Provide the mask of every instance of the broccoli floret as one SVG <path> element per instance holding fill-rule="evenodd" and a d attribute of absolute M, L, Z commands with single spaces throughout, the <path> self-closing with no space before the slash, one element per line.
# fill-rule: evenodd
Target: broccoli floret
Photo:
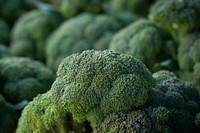
<path fill-rule="evenodd" d="M 10 29 L 9 25 L 2 20 L 0 20 L 0 45 L 1 43 L 4 44 L 8 44 L 9 41 Z"/>
<path fill-rule="evenodd" d="M 12 103 L 16 103 L 21 101 L 25 99 L 28 100 L 32 100 L 32 98 L 36 96 L 40 93 L 43 93 L 50 89 L 50 87 L 54 80 L 54 76 L 52 72 L 52 71 L 47 68 L 40 62 L 31 60 L 31 59 L 19 57 L 12 57 L 8 58 L 4 58 L 0 60 L 0 72 L 1 90 L 0 90 L 8 101 Z"/>
<path fill-rule="evenodd" d="M 199 131 L 200 129 L 200 113 L 197 113 L 195 117 L 195 125 L 198 129 Z"/>
<path fill-rule="evenodd" d="M 127 12 L 137 13 L 142 15 L 146 15 L 150 6 L 150 4 L 154 1 L 152 0 L 110 0 L 105 3 L 104 2 L 104 7 L 107 12 L 110 12 L 116 14 L 116 13 Z"/>
<path fill-rule="evenodd" d="M 198 0 L 157 0 L 153 6 L 152 7 L 149 14 L 149 18 L 154 21 L 159 23 L 169 31 L 172 35 L 175 40 L 179 42 L 184 36 L 191 32 L 196 30 L 200 28 L 200 24 L 199 26 L 200 20 L 200 1 Z"/>
<path fill-rule="evenodd" d="M 98 13 L 102 12 L 102 5 L 105 0 L 80 0 L 82 1 L 78 0 L 72 0 L 74 1 L 68 0 L 61 0 L 58 5 L 58 6 L 60 10 L 64 17 L 68 18 L 72 17 L 82 12 L 89 12 Z"/>
<path fill-rule="evenodd" d="M 170 128 L 170 127 L 167 126 L 167 124 L 169 117 L 169 113 L 168 109 L 163 107 L 153 108 L 150 107 L 142 110 L 126 111 L 119 112 L 115 113 L 113 113 L 107 116 L 100 125 L 100 126 L 97 127 L 94 132 L 97 133 L 108 133 L 106 132 L 113 133 L 149 133 L 153 132 L 162 133 L 168 133 L 172 132 Z"/>
<path fill-rule="evenodd" d="M 123 53 L 129 54 L 139 59 L 145 63 L 145 64 L 151 68 L 153 64 L 154 62 L 155 64 L 156 58 L 157 56 L 163 43 L 161 34 L 160 29 L 156 24 L 149 21 L 150 20 L 143 19 L 141 19 L 134 22 L 120 31 L 116 34 L 114 36 L 109 46 L 110 49 L 118 52 Z"/>
<path fill-rule="evenodd" d="M 113 17 L 108 15 L 96 15 L 88 13 L 84 13 L 71 19 L 64 22 L 62 24 L 57 30 L 50 35 L 47 41 L 46 54 L 47 58 L 47 66 L 51 68 L 52 70 L 56 71 L 62 59 L 74 53 L 78 53 L 89 49 L 103 50 L 108 48 L 108 45 L 114 33 L 115 32 L 122 27 L 120 23 Z"/>
<path fill-rule="evenodd" d="M 58 26 L 62 19 L 58 13 L 52 10 L 43 10 L 45 11 L 39 10 L 33 10 L 29 12 L 28 12 L 19 18 L 15 24 L 13 29 L 12 30 L 11 54 L 18 56 L 24 56 L 29 57 L 43 61 L 45 61 L 45 42 L 47 37 L 50 33 L 52 31 Z"/>
<path fill-rule="evenodd" d="M 15 131 L 16 125 L 16 117 L 14 109 L 12 105 L 7 103 L 1 94 L 0 95 L 0 132 L 3 133 L 13 133 Z"/>
<path fill-rule="evenodd" d="M 100 51 L 89 50 L 83 52 L 80 54 L 74 54 L 64 59 L 61 63 L 57 72 L 57 77 L 55 81 L 52 86 L 51 90 L 45 94 L 40 95 L 36 98 L 27 106 L 23 112 L 19 122 L 18 128 L 18 132 L 22 133 L 31 130 L 33 131 L 48 130 L 53 126 L 60 123 L 61 118 L 63 120 L 68 111 L 71 113 L 75 121 L 81 122 L 88 120 L 92 126 L 99 124 L 104 117 L 110 113 L 124 110 L 128 110 L 131 108 L 138 108 L 145 104 L 148 94 L 147 94 L 152 87 L 153 83 L 152 78 L 150 71 L 146 68 L 144 64 L 131 56 L 117 53 L 108 50 Z M 29 126 L 27 121 L 28 121 L 34 124 Z M 51 113 L 56 113 L 54 118 Z M 36 126 L 35 123 L 39 123 Z"/>
<path fill-rule="evenodd" d="M 8 49 L 5 45 L 1 44 L 0 45 L 0 59 L 3 58 L 11 56 L 10 55 L 10 53 Z"/>

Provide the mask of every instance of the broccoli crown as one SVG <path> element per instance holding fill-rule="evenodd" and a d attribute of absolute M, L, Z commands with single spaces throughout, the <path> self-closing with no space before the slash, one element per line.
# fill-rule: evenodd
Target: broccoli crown
<path fill-rule="evenodd" d="M 174 39 L 179 41 L 182 38 L 187 34 L 192 31 L 197 29 L 200 28 L 200 24 L 199 26 L 200 20 L 200 1 L 198 0 L 157 0 L 153 6 L 152 7 L 149 14 L 149 18 L 154 21 L 158 22 L 170 32 L 174 38 Z"/>
<path fill-rule="evenodd" d="M 33 10 L 31 11 L 26 13 L 18 19 L 14 26 L 12 30 L 12 32 L 11 53 L 14 55 L 21 56 L 25 56 L 44 61 L 45 57 L 44 51 L 45 47 L 45 43 L 46 39 L 50 32 L 56 28 L 59 24 L 61 20 L 61 18 L 57 12 L 50 10 L 41 11 L 43 10 Z"/>
<path fill-rule="evenodd" d="M 183 39 L 182 40 L 179 47 L 178 48 L 178 61 L 180 69 L 184 70 L 188 70 L 189 71 L 193 70 L 193 68 L 195 64 L 195 63 L 200 62 L 200 52 L 199 54 L 200 46 L 200 34 L 198 33 L 193 33 L 188 35 Z"/>
<path fill-rule="evenodd" d="M 0 132 L 3 133 L 13 133 L 15 130 L 16 122 L 16 118 L 14 109 L 12 105 L 7 103 L 1 94 L 0 95 Z"/>
<path fill-rule="evenodd" d="M 9 25 L 2 20 L 0 20 L 0 43 L 7 44 L 8 44 L 9 39 L 9 35 L 10 31 Z"/>
<path fill-rule="evenodd" d="M 25 99 L 30 100 L 34 97 L 38 95 L 39 93 L 43 93 L 50 89 L 50 87 L 54 80 L 54 76 L 53 73 L 40 62 L 31 60 L 31 59 L 19 57 L 13 57 L 11 58 L 4 58 L 0 60 L 0 81 L 2 82 L 0 88 L 1 86 L 1 91 L 5 97 L 8 101 L 14 103 L 19 102 Z"/>
<path fill-rule="evenodd" d="M 54 32 L 50 36 L 47 41 L 46 53 L 47 57 L 47 65 L 55 71 L 56 71 L 62 59 L 74 53 L 78 53 L 89 49 L 103 50 L 107 48 L 110 41 L 114 32 L 121 28 L 121 24 L 114 18 L 110 16 L 106 15 L 96 15 L 88 13 L 84 13 L 62 23 L 62 25 Z"/>
<path fill-rule="evenodd" d="M 124 28 L 116 34 L 114 36 L 109 46 L 110 49 L 118 52 L 123 53 L 129 54 L 139 59 L 149 66 L 150 66 L 156 61 L 156 57 L 158 54 L 160 50 L 162 44 L 162 42 L 163 44 L 161 35 L 159 31 L 160 31 L 158 27 L 155 23 L 153 23 L 148 20 L 144 19 L 141 19 L 134 22 L 128 26 Z"/>
<path fill-rule="evenodd" d="M 11 23 L 12 23 L 21 15 L 26 11 L 29 9 L 29 8 L 26 3 L 25 0 L 0 0 L 0 16 L 5 19 Z"/>
<path fill-rule="evenodd" d="M 52 96 L 51 92 L 48 92 L 42 95 L 40 94 L 31 102 L 25 107 L 19 120 L 18 124 L 17 133 L 45 133 L 48 131 L 52 131 L 56 132 L 65 133 L 66 132 L 64 128 L 61 128 L 66 117 L 67 112 L 62 112 L 65 110 L 62 110 L 52 102 Z"/>
<path fill-rule="evenodd" d="M 105 132 L 114 133 L 148 133 L 152 132 L 163 133 L 167 133 L 172 132 L 170 127 L 167 126 L 167 124 L 169 117 L 169 111 L 167 108 L 163 107 L 156 107 L 154 108 L 150 107 L 145 109 L 139 110 L 127 111 L 123 111 L 115 113 L 113 113 L 107 116 L 100 125 L 101 126 L 96 127 L 95 131 L 93 132 L 98 133 L 103 133 L 101 132 L 107 133 Z"/>
<path fill-rule="evenodd" d="M 59 7 L 59 8 L 62 14 L 67 18 L 73 17 L 74 16 L 78 14 L 79 13 L 83 12 L 87 12 L 100 13 L 102 10 L 102 5 L 105 0 L 80 0 L 82 1 L 78 0 L 72 0 L 74 1 L 68 0 L 61 0 L 59 4 L 58 3 Z"/>
<path fill-rule="evenodd" d="M 64 59 L 61 63 L 58 69 L 56 81 L 55 81 L 51 90 L 55 96 L 53 96 L 55 103 L 56 104 L 72 113 L 74 119 L 81 122 L 87 119 L 94 125 L 98 124 L 108 113 L 124 110 L 128 110 L 131 108 L 137 108 L 145 104 L 148 94 L 147 94 L 152 87 L 152 79 L 150 71 L 146 68 L 144 64 L 131 56 L 117 53 L 108 50 L 100 51 L 89 50 L 79 54 L 74 54 Z"/>
<path fill-rule="evenodd" d="M 150 5 L 153 1 L 154 0 L 130 0 L 132 1 L 128 0 L 110 0 L 105 3 L 104 2 L 104 7 L 106 11 L 116 14 L 116 13 L 125 12 L 140 13 L 138 14 L 146 15 L 148 11 L 148 9 Z"/>
<path fill-rule="evenodd" d="M 9 52 L 8 48 L 4 45 L 0 44 L 0 59 L 3 58 L 8 57 L 10 55 Z"/>

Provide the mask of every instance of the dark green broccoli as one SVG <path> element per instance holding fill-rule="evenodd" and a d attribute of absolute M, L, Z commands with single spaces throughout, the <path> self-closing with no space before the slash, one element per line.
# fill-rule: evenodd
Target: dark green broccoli
<path fill-rule="evenodd" d="M 74 120 L 81 122 L 88 120 L 93 127 L 101 122 L 109 113 L 132 109 L 133 108 L 135 109 L 139 108 L 145 104 L 148 97 L 148 93 L 152 87 L 153 83 L 152 77 L 150 71 L 145 67 L 143 63 L 131 56 L 112 52 L 107 50 L 101 51 L 88 50 L 80 54 L 74 54 L 64 59 L 61 63 L 58 70 L 56 79 L 52 86 L 51 90 L 48 92 L 35 98 L 31 103 L 26 106 L 19 121 L 17 132 L 20 133 L 24 133 L 29 131 L 39 133 L 51 130 L 54 127 L 58 127 L 66 117 L 67 112 L 72 113 Z"/>
<path fill-rule="evenodd" d="M 43 93 L 50 89 L 51 85 L 54 81 L 54 77 L 53 73 L 40 62 L 31 60 L 31 59 L 19 57 L 11 57 L 9 58 L 4 58 L 0 60 L 0 82 L 1 82 L 0 86 L 1 90 L 0 90 L 4 96 L 8 101 L 12 103 L 16 103 L 21 101 L 25 99 L 28 100 L 32 100 L 32 98 L 36 96 L 40 93 Z"/>
<path fill-rule="evenodd" d="M 64 22 L 62 24 L 57 30 L 50 35 L 47 41 L 47 54 L 46 52 L 47 60 L 47 66 L 56 71 L 62 59 L 74 53 L 78 53 L 88 49 L 103 50 L 108 48 L 108 45 L 113 35 L 116 31 L 122 27 L 121 23 L 118 22 L 114 17 L 107 15 L 96 15 L 88 13 L 84 13 L 71 19 Z"/>
<path fill-rule="evenodd" d="M 0 95 L 0 132 L 3 133 L 13 133 L 15 132 L 16 124 L 16 117 L 14 109 L 12 105 L 7 103 L 1 94 Z"/>
<path fill-rule="evenodd" d="M 9 22 L 9 23 L 13 24 L 16 19 L 26 11 L 30 9 L 29 8 L 26 3 L 26 0 L 0 0 L 0 16 Z"/>
<path fill-rule="evenodd" d="M 9 25 L 2 20 L 0 20 L 0 43 L 7 44 L 8 44 L 9 40 L 10 33 L 10 29 Z"/>
<path fill-rule="evenodd" d="M 151 4 L 155 0 L 110 0 L 104 3 L 104 7 L 106 11 L 111 13 L 114 14 L 124 12 L 128 12 L 137 13 L 142 15 L 146 15 Z"/>
<path fill-rule="evenodd" d="M 149 21 L 150 20 L 143 19 L 141 19 L 134 22 L 114 35 L 109 47 L 110 49 L 118 52 L 123 53 L 129 54 L 139 59 L 145 63 L 145 64 L 151 68 L 154 63 L 156 62 L 156 58 L 159 52 L 161 47 L 164 43 L 162 39 L 161 32 L 160 28 L 154 23 Z"/>
<path fill-rule="evenodd" d="M 159 23 L 164 27 L 171 33 L 173 37 L 176 41 L 180 41 L 184 36 L 191 32 L 196 30 L 200 28 L 200 1 L 198 0 L 157 0 L 153 6 L 152 7 L 149 14 L 149 18 L 154 21 Z"/>
<path fill-rule="evenodd" d="M 24 56 L 29 57 L 43 61 L 45 60 L 45 56 L 44 52 L 45 46 L 45 42 L 47 37 L 50 33 L 53 30 L 58 26 L 61 21 L 61 18 L 58 13 L 52 10 L 43 10 L 45 11 L 39 10 L 33 10 L 29 12 L 28 12 L 18 19 L 13 29 L 12 30 L 11 54 L 18 56 Z"/>
<path fill-rule="evenodd" d="M 160 133 L 172 133 L 172 131 L 171 129 L 167 124 L 169 117 L 169 111 L 167 108 L 163 107 L 156 107 L 154 108 L 150 107 L 142 110 L 124 111 L 113 113 L 107 116 L 99 126 L 94 129 L 94 133 L 151 133 L 155 132 Z"/>
<path fill-rule="evenodd" d="M 200 109 L 198 104 L 199 100 L 199 96 L 197 90 L 192 83 L 186 82 L 179 79 L 173 73 L 166 71 L 161 71 L 153 74 L 154 82 L 154 87 L 149 91 L 148 96 L 147 103 L 138 110 L 132 108 L 128 111 L 123 111 L 110 114 L 104 119 L 100 125 L 96 127 L 94 131 L 98 133 L 104 132 L 115 133 L 124 133 L 128 132 L 135 133 L 147 133 L 151 132 L 164 133 L 171 133 L 175 132 L 188 133 L 193 132 L 191 133 L 196 133 L 198 132 L 195 126 L 195 114 L 199 112 Z M 198 118 L 196 118 L 196 123 L 198 123 Z"/>
<path fill-rule="evenodd" d="M 0 59 L 3 58 L 11 56 L 10 55 L 10 53 L 8 49 L 5 45 L 0 44 Z"/>
<path fill-rule="evenodd" d="M 195 117 L 195 124 L 199 131 L 200 129 L 200 113 L 197 113 Z"/>

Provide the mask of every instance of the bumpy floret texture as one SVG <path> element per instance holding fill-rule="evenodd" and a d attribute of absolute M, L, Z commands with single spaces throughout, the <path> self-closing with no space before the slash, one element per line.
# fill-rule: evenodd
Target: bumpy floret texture
<path fill-rule="evenodd" d="M 3 58 L 11 56 L 10 55 L 8 48 L 4 45 L 2 44 L 0 44 L 0 59 Z"/>
<path fill-rule="evenodd" d="M 138 110 L 136 109 L 131 109 L 128 111 L 123 111 L 115 113 L 110 114 L 104 119 L 100 125 L 95 128 L 95 132 L 109 132 L 113 133 L 118 132 L 132 132 L 136 133 L 145 132 L 156 132 L 160 133 L 183 132 L 183 133 L 198 132 L 195 126 L 195 114 L 199 112 L 199 106 L 198 104 L 199 100 L 199 96 L 197 90 L 194 85 L 188 82 L 183 81 L 177 78 L 174 73 L 167 71 L 160 71 L 153 74 L 154 82 L 154 88 L 150 90 L 148 98 L 147 103 Z M 196 125 L 198 125 L 198 118 L 196 118 Z"/>
<path fill-rule="evenodd" d="M 2 20 L 0 20 L 0 43 L 4 44 L 8 44 L 9 40 L 10 30 L 9 25 Z"/>
<path fill-rule="evenodd" d="M 89 49 L 103 50 L 108 48 L 108 45 L 113 35 L 117 30 L 121 28 L 121 24 L 114 18 L 108 15 L 97 15 L 86 13 L 84 13 L 69 20 L 62 23 L 60 27 L 51 35 L 47 41 L 47 66 L 56 71 L 62 59 L 74 53 L 78 53 Z"/>
<path fill-rule="evenodd" d="M 158 107 L 154 108 L 150 107 L 145 109 L 140 110 L 128 111 L 123 111 L 115 113 L 113 113 L 107 116 L 103 121 L 100 126 L 97 127 L 94 132 L 97 133 L 108 133 L 106 132 L 113 133 L 148 133 L 152 132 L 163 133 L 167 133 L 172 132 L 170 127 L 169 127 L 166 125 L 169 118 L 169 112 L 167 108 L 162 107 Z"/>
<path fill-rule="evenodd" d="M 54 80 L 54 76 L 52 72 L 52 71 L 47 68 L 40 62 L 31 60 L 27 58 L 17 57 L 13 57 L 11 58 L 4 58 L 0 60 L 0 79 L 1 85 L 0 83 L 1 90 L 0 90 L 8 101 L 14 103 L 19 102 L 25 99 L 28 100 L 32 100 L 32 98 L 36 96 L 40 93 L 43 93 L 50 89 L 50 87 Z"/>
<path fill-rule="evenodd" d="M 60 123 L 64 118 L 68 112 L 72 113 L 74 120 L 81 122 L 86 120 L 90 121 L 93 126 L 99 124 L 104 117 L 110 113 L 124 110 L 128 110 L 131 108 L 138 108 L 145 104 L 149 91 L 152 87 L 153 83 L 151 74 L 144 64 L 131 56 L 121 54 L 106 50 L 107 51 L 99 51 L 89 50 L 79 54 L 74 54 L 66 58 L 62 61 L 57 73 L 57 77 L 50 91 L 35 98 L 24 110 L 20 119 L 18 127 L 18 132 L 22 133 L 31 130 L 36 132 L 48 130 L 53 126 Z M 28 122 L 33 124 L 29 126 Z"/>
<path fill-rule="evenodd" d="M 78 14 L 78 13 L 85 12 L 89 12 L 98 13 L 102 11 L 102 3 L 106 0 L 80 0 L 82 1 L 78 0 L 72 0 L 74 1 L 68 0 L 61 0 L 59 6 L 59 8 L 63 15 L 67 18 L 73 17 L 74 16 Z"/>
<path fill-rule="evenodd" d="M 14 109 L 12 105 L 7 103 L 1 94 L 0 95 L 0 132 L 3 133 L 13 133 L 15 130 L 16 122 L 16 118 Z"/>
<path fill-rule="evenodd" d="M 45 43 L 46 39 L 50 32 L 56 28 L 59 24 L 61 20 L 61 19 L 60 15 L 56 12 L 52 10 L 44 10 L 46 11 L 38 10 L 33 10 L 29 12 L 28 12 L 19 18 L 15 24 L 14 28 L 12 30 L 12 35 L 11 52 L 13 55 L 20 56 L 24 56 L 43 61 L 45 60 L 45 53 L 44 55 Z"/>
<path fill-rule="evenodd" d="M 160 31 L 158 27 L 155 23 L 150 22 L 150 21 L 145 19 L 141 19 L 134 22 L 128 26 L 119 31 L 117 34 L 115 34 L 109 46 L 110 49 L 118 52 L 123 53 L 129 54 L 139 59 L 143 62 L 150 67 L 151 67 L 154 62 L 155 64 L 156 58 L 156 57 L 158 54 L 163 43 L 162 38 Z"/>
<path fill-rule="evenodd" d="M 198 0 L 157 0 L 153 6 L 152 7 L 149 14 L 149 18 L 154 21 L 158 22 L 170 32 L 176 41 L 180 41 L 184 36 L 190 32 L 194 31 L 200 28 L 200 1 Z"/>

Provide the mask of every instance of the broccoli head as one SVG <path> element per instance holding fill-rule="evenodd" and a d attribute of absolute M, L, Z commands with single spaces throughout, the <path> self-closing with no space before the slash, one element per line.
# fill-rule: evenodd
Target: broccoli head
<path fill-rule="evenodd" d="M 116 112 L 133 108 L 137 109 L 145 104 L 148 97 L 148 93 L 152 87 L 153 83 L 152 77 L 150 72 L 143 63 L 131 56 L 117 53 L 108 50 L 100 51 L 89 50 L 81 53 L 69 56 L 62 61 L 57 72 L 57 77 L 51 88 L 51 90 L 46 93 L 35 98 L 24 110 L 20 119 L 18 127 L 18 132 L 23 133 L 31 129 L 33 132 L 37 130 L 48 130 L 60 123 L 65 117 L 68 112 L 72 114 L 74 120 L 81 122 L 88 120 L 92 126 L 98 125 L 105 116 L 113 112 Z M 27 122 L 32 123 L 30 126 Z"/>
<path fill-rule="evenodd" d="M 39 10 L 33 10 L 29 12 L 28 12 L 19 18 L 15 24 L 13 29 L 12 30 L 11 54 L 18 56 L 24 56 L 43 61 L 45 60 L 45 53 L 44 55 L 45 43 L 46 39 L 50 32 L 56 28 L 59 24 L 61 22 L 61 18 L 59 14 L 56 12 L 52 10 L 43 10 L 45 11 Z"/>
<path fill-rule="evenodd" d="M 7 44 L 8 44 L 9 40 L 10 30 L 9 25 L 2 20 L 0 20 L 0 43 Z"/>
<path fill-rule="evenodd" d="M 31 59 L 19 57 L 12 57 L 8 58 L 4 58 L 0 60 L 0 74 L 1 90 L 0 90 L 6 99 L 10 102 L 14 103 L 19 102 L 25 99 L 28 100 L 32 100 L 32 98 L 36 96 L 40 93 L 43 93 L 50 89 L 50 87 L 54 80 L 54 76 L 53 73 L 40 62 L 31 60 Z"/>
<path fill-rule="evenodd" d="M 9 57 L 10 53 L 8 49 L 5 45 L 1 44 L 0 45 L 0 60 L 2 58 Z"/>
<path fill-rule="evenodd" d="M 153 64 L 154 62 L 155 64 L 156 58 L 157 56 L 163 43 L 162 38 L 159 27 L 154 23 L 149 21 L 150 20 L 143 19 L 141 19 L 134 22 L 128 26 L 121 30 L 116 34 L 114 36 L 109 46 L 110 49 L 118 52 L 123 53 L 129 54 L 139 59 L 145 63 L 145 64 L 151 68 Z"/>
<path fill-rule="evenodd" d="M 103 50 L 108 48 L 108 45 L 114 33 L 115 32 L 122 27 L 120 23 L 113 17 L 108 15 L 96 15 L 88 13 L 85 13 L 80 15 L 66 21 L 62 23 L 60 27 L 54 32 L 50 35 L 47 41 L 46 53 L 47 59 L 47 66 L 56 71 L 62 59 L 74 53 L 78 53 L 88 49 Z"/>
<path fill-rule="evenodd" d="M 14 109 L 12 105 L 7 103 L 1 94 L 0 95 L 0 132 L 3 133 L 13 133 L 15 131 L 16 125 L 16 117 Z"/>
<path fill-rule="evenodd" d="M 102 5 L 105 0 L 80 0 L 82 1 L 78 0 L 72 0 L 74 1 L 68 0 L 61 0 L 59 3 L 57 2 L 59 9 L 63 15 L 64 16 L 67 18 L 73 17 L 74 16 L 78 14 L 78 13 L 85 12 L 99 13 L 102 12 Z"/>
<path fill-rule="evenodd" d="M 176 41 L 180 41 L 185 35 L 200 28 L 200 1 L 198 0 L 157 0 L 153 5 L 150 11 L 149 16 L 150 19 L 161 24 L 164 27 L 171 33 L 173 37 Z"/>

